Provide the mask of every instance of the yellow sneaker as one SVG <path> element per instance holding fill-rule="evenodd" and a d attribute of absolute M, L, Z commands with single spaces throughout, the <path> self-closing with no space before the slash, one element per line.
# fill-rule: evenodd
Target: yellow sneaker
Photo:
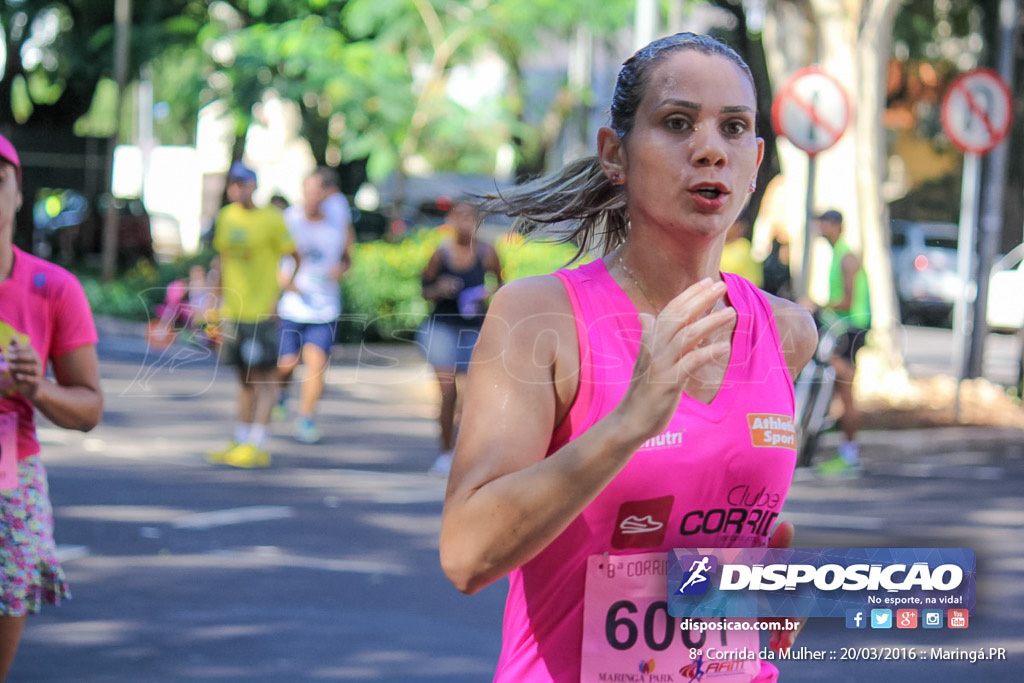
<path fill-rule="evenodd" d="M 206 454 L 206 461 L 212 464 L 224 464 L 226 461 L 226 456 L 239 445 L 236 441 L 231 441 L 225 447 L 211 451 Z"/>
<path fill-rule="evenodd" d="M 227 453 L 224 458 L 224 464 L 234 467 L 241 468 L 265 468 L 270 466 L 271 458 L 270 453 L 251 444 L 246 443 L 239 445 Z"/>

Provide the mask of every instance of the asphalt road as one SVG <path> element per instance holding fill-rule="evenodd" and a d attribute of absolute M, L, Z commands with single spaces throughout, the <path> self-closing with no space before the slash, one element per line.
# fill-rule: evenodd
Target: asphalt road
<path fill-rule="evenodd" d="M 954 375 L 953 350 L 953 333 L 950 329 L 918 326 L 905 326 L 897 338 L 909 372 L 917 376 L 928 376 L 938 374 Z M 990 333 L 985 340 L 983 355 L 983 376 L 993 382 L 1012 386 L 1017 380 L 1022 349 L 1022 338 L 1018 335 Z"/>
<path fill-rule="evenodd" d="M 503 582 L 470 597 L 461 596 L 445 580 L 437 563 L 437 538 L 444 481 L 424 473 L 435 456 L 432 383 L 426 367 L 405 349 L 342 350 L 330 372 L 322 443 L 310 447 L 292 442 L 288 423 L 274 424 L 275 465 L 268 470 L 244 471 L 206 465 L 201 455 L 226 441 L 231 431 L 234 381 L 198 349 L 175 347 L 170 355 L 152 356 L 139 340 L 105 337 L 100 350 L 107 407 L 103 424 L 88 436 L 43 428 L 60 547 L 74 598 L 31 619 L 10 683 L 385 681 L 444 681 L 454 683 L 489 680 L 499 648 Z M 782 516 L 798 525 L 796 545 L 804 547 L 972 547 L 978 552 L 979 603 L 968 630 L 850 631 L 840 619 L 817 619 L 798 642 L 813 651 L 842 653 L 843 648 L 898 647 L 956 652 L 972 648 L 1006 648 L 1007 661 L 790 661 L 779 664 L 784 681 L 943 680 L 1020 681 L 1024 657 L 1024 446 L 1012 431 L 972 430 L 864 434 L 865 477 L 852 482 L 796 481 Z"/>

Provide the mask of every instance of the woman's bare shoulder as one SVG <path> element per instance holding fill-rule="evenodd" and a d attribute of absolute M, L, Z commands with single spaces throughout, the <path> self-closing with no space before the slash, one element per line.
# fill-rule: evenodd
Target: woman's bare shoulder
<path fill-rule="evenodd" d="M 572 315 L 572 309 L 564 284 L 556 275 L 539 275 L 518 279 L 504 284 L 495 294 L 489 312 L 504 311 L 510 314 L 518 314 L 525 318 L 530 318 L 549 315 Z"/>
<path fill-rule="evenodd" d="M 765 294 L 772 307 L 781 344 L 791 373 L 795 377 L 812 356 L 818 344 L 818 336 L 817 327 L 811 314 L 806 308 L 790 300 L 769 294 Z"/>

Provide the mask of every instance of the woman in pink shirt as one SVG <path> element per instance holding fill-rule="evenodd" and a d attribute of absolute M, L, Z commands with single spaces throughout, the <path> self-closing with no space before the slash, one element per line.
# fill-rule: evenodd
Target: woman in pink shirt
<path fill-rule="evenodd" d="M 488 201 L 483 208 L 512 215 L 525 233 L 544 223 L 574 223 L 573 239 L 604 257 L 578 269 L 514 282 L 498 291 L 483 326 L 470 369 L 466 406 L 445 502 L 440 543 L 442 567 L 458 589 L 470 594 L 506 575 L 510 581 L 496 681 L 518 682 L 615 680 L 656 670 L 692 679 L 713 668 L 718 681 L 773 681 L 778 671 L 759 660 L 712 664 L 689 654 L 714 645 L 723 650 L 757 649 L 757 631 L 683 632 L 665 610 L 665 551 L 674 547 L 753 547 L 789 545 L 793 527 L 776 524 L 795 465 L 792 380 L 812 353 L 818 337 L 809 315 L 793 303 L 766 295 L 742 278 L 718 272 L 726 233 L 753 191 L 764 143 L 756 134 L 756 94 L 750 70 L 731 48 L 707 36 L 680 34 L 653 42 L 624 63 L 613 96 L 610 125 L 599 130 L 596 155 Z M 796 633 L 772 634 L 772 647 L 788 647 Z"/>
<path fill-rule="evenodd" d="M 98 424 L 102 411 L 95 328 L 89 307 L 79 282 L 66 270 L 15 248 L 12 242 L 16 214 L 22 205 L 20 160 L 13 144 L 0 135 L 0 682 L 5 678 L 16 654 L 27 614 L 38 612 L 44 603 L 57 603 L 69 594 L 54 545 L 52 513 L 34 420 L 36 409 L 58 427 L 88 431 Z M 46 376 L 47 364 L 52 366 L 53 380 Z"/>

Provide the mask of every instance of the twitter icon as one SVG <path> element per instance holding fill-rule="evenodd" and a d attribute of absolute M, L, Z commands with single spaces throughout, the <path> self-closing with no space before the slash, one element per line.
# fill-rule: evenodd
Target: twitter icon
<path fill-rule="evenodd" d="M 892 611 L 889 609 L 871 609 L 871 627 L 875 629 L 892 629 Z"/>

